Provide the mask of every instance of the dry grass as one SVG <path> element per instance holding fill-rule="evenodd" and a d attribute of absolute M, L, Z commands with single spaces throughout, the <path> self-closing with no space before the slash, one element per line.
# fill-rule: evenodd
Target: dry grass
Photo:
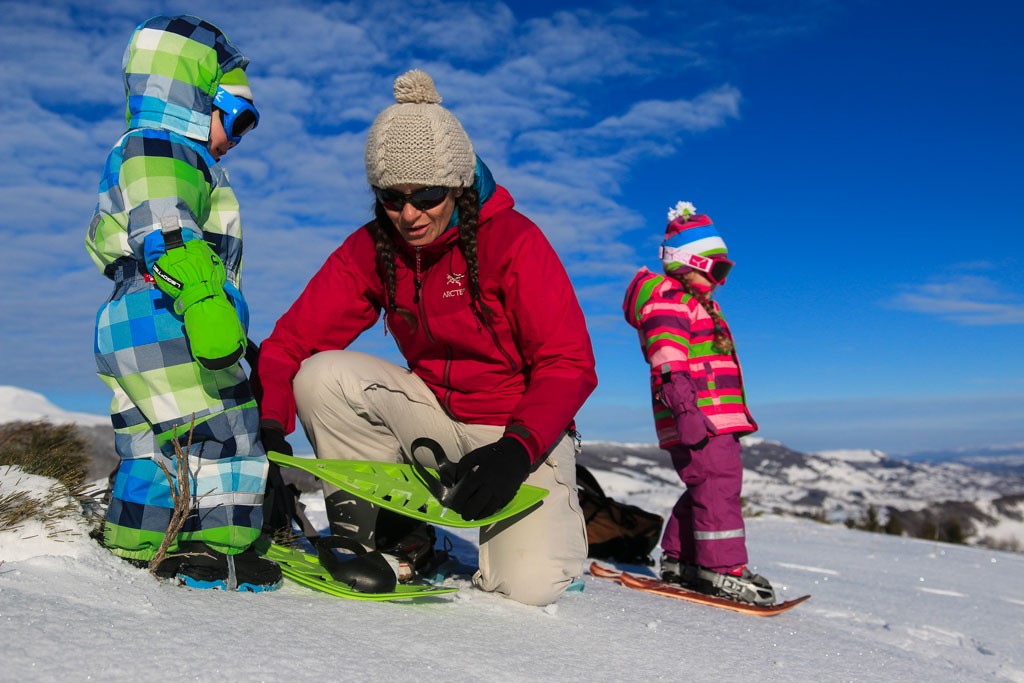
<path fill-rule="evenodd" d="M 60 521 L 75 518 L 96 521 L 98 517 L 97 491 L 87 489 L 86 474 L 89 462 L 87 442 L 77 435 L 74 425 L 53 425 L 44 421 L 34 422 L 16 422 L 0 425 L 0 466 L 17 467 L 23 472 L 53 479 L 59 482 L 51 487 L 40 498 L 18 488 L 19 481 L 15 481 L 11 491 L 0 490 L 0 531 L 16 530 L 30 520 L 39 520 L 52 538 L 58 531 Z"/>

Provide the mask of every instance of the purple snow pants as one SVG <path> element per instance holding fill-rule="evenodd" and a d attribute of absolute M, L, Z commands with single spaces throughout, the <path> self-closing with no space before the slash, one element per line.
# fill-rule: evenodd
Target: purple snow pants
<path fill-rule="evenodd" d="M 741 447 L 735 434 L 711 436 L 704 449 L 694 450 L 680 446 L 670 448 L 669 452 L 677 472 L 687 488 L 673 508 L 662 539 L 662 548 L 666 555 L 677 557 L 684 563 L 696 564 L 719 572 L 746 564 L 748 559 L 745 542 L 745 530 L 740 503 L 743 469 L 740 455 Z"/>

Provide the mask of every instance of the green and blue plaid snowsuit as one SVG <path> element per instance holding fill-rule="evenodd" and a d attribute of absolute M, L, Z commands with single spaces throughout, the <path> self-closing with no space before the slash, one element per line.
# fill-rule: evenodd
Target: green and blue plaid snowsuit
<path fill-rule="evenodd" d="M 154 285 L 148 269 L 165 251 L 160 222 L 172 216 L 187 239 L 205 239 L 222 259 L 227 272 L 226 292 L 247 327 L 248 310 L 238 288 L 242 246 L 238 204 L 225 171 L 207 151 L 213 97 L 222 78 L 243 79 L 247 60 L 216 27 L 193 16 L 153 17 L 135 30 L 124 56 L 128 130 L 109 153 L 100 183 L 98 204 L 86 238 L 86 247 L 99 269 L 115 283 L 112 293 L 98 311 L 94 341 L 98 373 L 114 394 L 111 409 L 116 449 L 121 458 L 104 527 L 104 542 L 115 554 L 133 559 L 151 560 L 162 541 L 173 510 L 171 490 L 159 462 L 174 472 L 174 436 L 184 448 L 194 418 L 189 460 L 193 508 L 177 541 L 200 540 L 229 555 L 241 552 L 259 536 L 267 468 L 266 456 L 258 440 L 258 410 L 242 366 L 217 371 L 207 370 L 193 359 L 181 316 L 174 313 L 173 300 Z"/>

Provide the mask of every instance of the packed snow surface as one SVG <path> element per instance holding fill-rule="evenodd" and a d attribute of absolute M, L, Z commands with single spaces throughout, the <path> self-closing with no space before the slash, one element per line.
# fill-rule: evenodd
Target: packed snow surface
<path fill-rule="evenodd" d="M 763 515 L 746 520 L 751 567 L 771 579 L 781 600 L 811 593 L 813 599 L 778 617 L 760 618 L 642 593 L 585 575 L 585 591 L 566 594 L 557 604 L 542 608 L 526 606 L 474 589 L 466 579 L 447 579 L 460 592 L 423 600 L 376 603 L 343 600 L 288 582 L 277 592 L 256 595 L 185 589 L 156 581 L 146 572 L 117 559 L 88 537 L 84 521 L 29 522 L 0 534 L 0 681 L 259 681 L 315 682 L 336 681 L 704 681 L 1024 681 L 1024 555 L 856 531 L 799 518 Z M 673 471 L 642 473 L 618 468 L 595 473 L 608 495 L 665 514 L 681 492 Z M 68 413 L 9 387 L 0 387 L 0 417 L 93 424 L 96 417 Z M 0 466 L 0 497 L 18 490 L 63 505 L 50 480 L 26 474 L 15 467 Z M 466 563 L 476 564 L 476 533 L 470 529 L 450 532 L 454 553 Z M 322 495 L 303 495 L 311 520 L 325 528 Z M 871 459 L 873 453 L 847 453 L 846 463 Z"/>
<path fill-rule="evenodd" d="M 779 617 L 759 618 L 646 594 L 586 576 L 586 589 L 545 608 L 529 607 L 476 590 L 465 579 L 447 579 L 461 589 L 455 594 L 416 601 L 376 603 L 341 600 L 288 582 L 277 592 L 253 595 L 186 589 L 160 582 L 108 553 L 78 529 L 60 529 L 57 543 L 35 526 L 0 534 L 0 681 L 99 680 L 107 682 L 149 680 L 244 681 L 438 680 L 449 681 L 636 681 L 725 679 L 743 681 L 1024 681 L 1024 556 L 869 533 L 793 518 L 762 516 L 748 520 L 749 548 L 754 568 L 772 580 L 782 599 L 812 593 L 813 599 Z M 475 532 L 462 530 L 451 536 L 458 557 L 475 564 Z M 24 476 L 15 468 L 0 468 L 0 494 Z M 308 495 L 312 516 L 322 524 L 322 501 Z"/>

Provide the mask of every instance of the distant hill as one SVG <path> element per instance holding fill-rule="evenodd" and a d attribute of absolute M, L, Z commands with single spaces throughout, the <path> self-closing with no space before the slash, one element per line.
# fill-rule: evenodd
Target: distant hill
<path fill-rule="evenodd" d="M 1024 443 L 1006 446 L 992 446 L 970 449 L 959 449 L 943 451 L 921 451 L 899 456 L 900 459 L 915 462 L 934 462 L 949 463 L 954 462 L 964 464 L 974 468 L 1001 474 L 1015 474 L 1024 476 Z"/>
<path fill-rule="evenodd" d="M 54 405 L 43 394 L 7 385 L 0 385 L 0 422 L 47 420 L 56 424 L 73 423 L 86 426 L 110 426 L 110 416 L 66 411 Z"/>
<path fill-rule="evenodd" d="M 864 528 L 953 541 L 1019 551 L 1024 550 L 1024 476 L 1005 471 L 1001 473 L 980 469 L 957 462 L 937 463 L 914 463 L 891 459 L 881 452 L 864 450 L 828 451 L 807 455 L 777 443 L 751 438 L 743 440 L 744 496 L 747 513 L 770 512 L 816 518 L 822 521 L 846 523 Z M 592 469 L 612 496 L 642 494 L 645 480 L 653 485 L 673 482 L 680 491 L 682 486 L 665 452 L 653 445 L 586 442 L 580 461 Z M 663 512 L 669 509 L 674 500 L 661 503 Z"/>

